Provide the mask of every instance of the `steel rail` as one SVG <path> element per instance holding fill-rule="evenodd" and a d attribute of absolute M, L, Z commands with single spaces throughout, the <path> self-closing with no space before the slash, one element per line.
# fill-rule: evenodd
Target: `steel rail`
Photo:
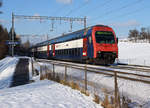
<path fill-rule="evenodd" d="M 133 73 L 129 73 L 117 71 L 112 70 L 108 69 L 102 69 L 90 67 L 87 67 L 87 71 L 92 73 L 101 74 L 105 75 L 114 76 L 114 73 L 121 74 L 132 75 L 140 77 L 150 78 L 150 76 L 146 75 L 135 74 Z M 59 63 L 55 61 L 50 61 L 44 60 L 44 62 L 52 62 L 54 64 L 62 66 L 68 65 L 68 67 L 75 68 L 76 69 L 85 70 L 84 67 L 86 66 L 81 66 L 74 64 L 73 65 L 66 63 Z M 148 84 L 150 84 L 150 81 L 146 80 L 136 79 L 138 78 L 133 78 L 125 76 L 117 75 L 118 78 L 120 78 L 128 80 L 142 82 Z"/>
<path fill-rule="evenodd" d="M 127 72 L 115 71 L 111 69 L 93 68 L 93 67 L 87 67 L 88 68 L 96 69 L 96 70 L 103 70 L 103 71 L 108 71 L 108 70 L 112 72 L 116 72 L 122 74 L 136 75 L 136 76 L 147 77 L 147 78 L 150 78 L 150 76 L 148 75 L 135 74 L 135 73 L 127 73 Z M 122 68 L 118 68 L 117 66 L 116 67 L 110 67 L 110 68 L 114 68 L 114 69 L 122 69 Z M 84 66 L 76 65 L 76 64 L 73 64 L 74 66 L 80 66 L 80 67 L 84 67 Z M 68 63 L 61 63 L 62 64 L 72 65 Z M 56 62 L 57 63 L 58 61 L 50 61 L 50 62 Z M 146 72 L 150 73 L 150 70 L 149 71 L 146 71 Z M 104 66 L 103 67 L 108 68 L 108 67 Z M 129 69 L 132 70 L 132 69 Z M 142 70 L 141 71 L 143 72 Z M 123 68 L 123 69 L 125 69 Z M 47 61 L 47 60 L 46 60 Z M 49 61 L 49 60 L 48 61 Z M 131 67 L 132 68 L 132 67 Z M 145 72 L 145 71 L 144 71 Z"/>
<path fill-rule="evenodd" d="M 144 67 L 134 66 L 136 67 L 130 66 L 123 66 L 117 65 L 115 66 L 110 66 L 110 68 L 121 69 L 133 70 L 138 71 L 146 72 L 150 73 L 150 69 L 145 69 Z M 146 68 L 147 68 L 147 67 L 146 66 Z"/>

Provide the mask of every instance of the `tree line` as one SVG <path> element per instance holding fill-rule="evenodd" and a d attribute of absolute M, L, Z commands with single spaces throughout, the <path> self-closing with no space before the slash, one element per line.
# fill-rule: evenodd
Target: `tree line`
<path fill-rule="evenodd" d="M 11 56 L 11 51 L 12 45 L 8 45 L 7 42 L 12 40 L 12 29 L 10 29 L 9 33 L 6 28 L 4 28 L 1 24 L 0 26 L 0 59 L 1 59 L 7 56 L 7 55 Z M 28 39 L 27 42 L 23 43 L 21 43 L 21 41 L 20 36 L 17 35 L 15 31 L 14 33 L 14 41 L 16 41 L 20 43 L 21 44 L 14 45 L 14 55 L 26 56 L 30 55 L 29 54 L 30 43 Z"/>
<path fill-rule="evenodd" d="M 12 45 L 8 45 L 8 41 L 11 41 L 12 39 L 12 34 L 11 36 L 12 32 L 11 34 L 12 30 L 11 28 L 9 32 L 8 32 L 6 28 L 4 28 L 1 24 L 0 26 L 0 59 L 4 58 L 6 55 L 11 55 L 9 51 L 11 51 Z M 14 41 L 22 42 L 20 41 L 20 37 L 17 36 L 15 32 L 14 33 Z M 17 48 L 21 45 L 15 45 L 14 48 L 15 51 L 19 49 Z"/>
<path fill-rule="evenodd" d="M 0 25 L 0 59 L 1 59 L 7 55 L 8 53 L 8 45 L 7 47 L 6 42 L 9 38 L 7 29 L 2 27 L 2 25 Z"/>
<path fill-rule="evenodd" d="M 132 41 L 138 42 L 136 41 L 138 40 L 145 40 L 149 42 L 150 42 L 150 27 L 147 28 L 143 27 L 142 27 L 140 31 L 136 29 L 130 30 L 129 29 L 129 34 L 128 38 Z"/>

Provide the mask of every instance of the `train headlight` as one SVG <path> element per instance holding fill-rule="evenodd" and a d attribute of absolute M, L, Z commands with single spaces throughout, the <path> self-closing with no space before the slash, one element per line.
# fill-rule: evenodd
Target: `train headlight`
<path fill-rule="evenodd" d="M 96 52 L 99 53 L 101 53 L 101 51 Z"/>

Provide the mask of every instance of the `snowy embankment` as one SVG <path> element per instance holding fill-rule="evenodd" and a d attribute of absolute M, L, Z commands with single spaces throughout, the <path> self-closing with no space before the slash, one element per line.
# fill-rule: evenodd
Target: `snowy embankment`
<path fill-rule="evenodd" d="M 140 43 L 124 42 L 119 42 L 118 46 L 119 48 L 119 62 L 124 63 L 132 64 L 141 65 L 145 65 L 150 66 L 150 43 Z"/>
<path fill-rule="evenodd" d="M 92 101 L 91 97 L 88 97 L 82 94 L 78 91 L 77 90 L 73 90 L 69 87 L 50 81 L 46 80 L 42 80 L 44 81 L 38 81 L 34 83 L 12 88 L 0 90 L 0 104 L 1 108 L 103 108 L 99 106 L 101 105 L 96 104 Z"/>
<path fill-rule="evenodd" d="M 136 105 L 143 105 L 144 107 L 145 108 L 150 108 L 150 107 L 146 107 L 144 106 L 150 103 L 150 84 L 145 84 L 140 82 L 125 80 L 126 79 L 117 78 L 118 86 L 120 94 L 121 97 L 126 96 L 124 97 L 128 98 L 132 100 L 132 102 L 136 102 Z M 112 76 L 97 74 L 88 72 L 87 75 L 87 79 L 88 81 L 93 83 L 93 85 L 91 87 L 89 84 L 88 88 L 88 92 L 89 91 L 91 95 L 95 92 L 99 95 L 102 100 L 104 100 L 105 94 L 103 90 L 106 89 L 110 93 L 109 96 L 115 96 L 113 95 L 114 91 L 114 85 L 115 87 L 114 81 L 114 77 Z M 84 80 L 84 71 L 82 70 L 76 69 L 69 67 L 67 69 L 68 81 L 75 80 L 78 84 L 80 80 Z M 59 72 L 60 76 L 65 74 L 64 67 L 62 66 L 55 65 L 55 73 L 58 74 Z M 47 66 L 51 71 L 49 72 L 52 72 L 53 67 L 54 66 L 48 63 L 39 63 L 40 65 Z M 100 68 L 100 66 L 89 65 L 87 66 L 93 67 Z M 64 77 L 65 76 L 60 77 L 63 79 Z M 43 75 L 45 72 L 46 71 L 43 71 Z M 77 78 L 76 80 L 72 78 Z M 71 63 L 69 64 L 73 64 L 75 63 Z M 110 69 L 113 70 L 113 69 L 114 68 Z M 80 84 L 82 85 L 81 82 Z"/>
<path fill-rule="evenodd" d="M 4 88 L 8 88 L 10 86 L 14 72 L 17 64 L 19 60 L 19 58 L 15 57 L 7 57 L 1 60 L 0 61 L 0 89 Z"/>
<path fill-rule="evenodd" d="M 10 88 L 9 87 L 11 83 L 13 75 L 15 71 L 15 69 L 20 57 L 7 57 L 0 61 L 0 107 L 3 108 L 48 108 L 102 108 L 101 106 L 97 104 L 92 101 L 92 97 L 88 97 L 80 93 L 79 91 L 71 89 L 71 88 L 48 80 L 40 81 L 39 80 L 34 83 L 16 87 Z M 31 65 L 31 58 L 29 61 L 29 71 L 30 78 L 32 77 L 31 70 L 32 70 Z"/>

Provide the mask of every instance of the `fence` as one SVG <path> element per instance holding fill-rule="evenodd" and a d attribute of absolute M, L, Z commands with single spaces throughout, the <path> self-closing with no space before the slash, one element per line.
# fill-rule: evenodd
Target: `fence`
<path fill-rule="evenodd" d="M 86 94 L 93 94 L 94 97 L 101 101 L 101 104 L 106 107 L 111 105 L 113 106 L 109 108 L 127 108 L 127 104 L 132 102 L 131 101 L 128 97 L 127 99 L 122 93 L 121 95 L 119 91 L 118 83 L 120 80 L 118 82 L 118 78 L 123 78 L 121 79 L 129 80 L 137 82 L 141 82 L 146 84 L 150 84 L 150 81 L 133 78 L 120 76 L 121 72 L 114 71 L 106 72 L 105 69 L 102 69 L 101 72 L 96 71 L 96 68 L 87 69 L 87 65 L 83 66 L 72 65 L 61 63 L 54 62 L 50 62 L 45 64 L 40 65 L 40 71 L 41 79 L 47 78 L 48 79 L 56 81 L 67 85 L 71 85 L 75 87 L 72 88 L 80 88 L 81 91 Z M 109 88 L 105 86 L 105 81 L 102 79 L 106 79 L 107 76 L 110 83 L 111 81 L 111 84 L 109 84 L 113 87 L 110 89 Z M 95 73 L 95 76 L 99 76 L 102 75 L 102 78 L 96 78 L 101 80 L 93 81 L 97 79 L 94 79 L 92 80 L 91 76 L 94 76 Z M 139 75 L 135 74 L 132 75 L 137 75 L 139 78 Z M 139 106 L 143 106 L 141 105 L 139 104 Z M 121 85 L 120 83 L 119 87 Z M 100 96 L 98 95 L 101 94 Z"/>

